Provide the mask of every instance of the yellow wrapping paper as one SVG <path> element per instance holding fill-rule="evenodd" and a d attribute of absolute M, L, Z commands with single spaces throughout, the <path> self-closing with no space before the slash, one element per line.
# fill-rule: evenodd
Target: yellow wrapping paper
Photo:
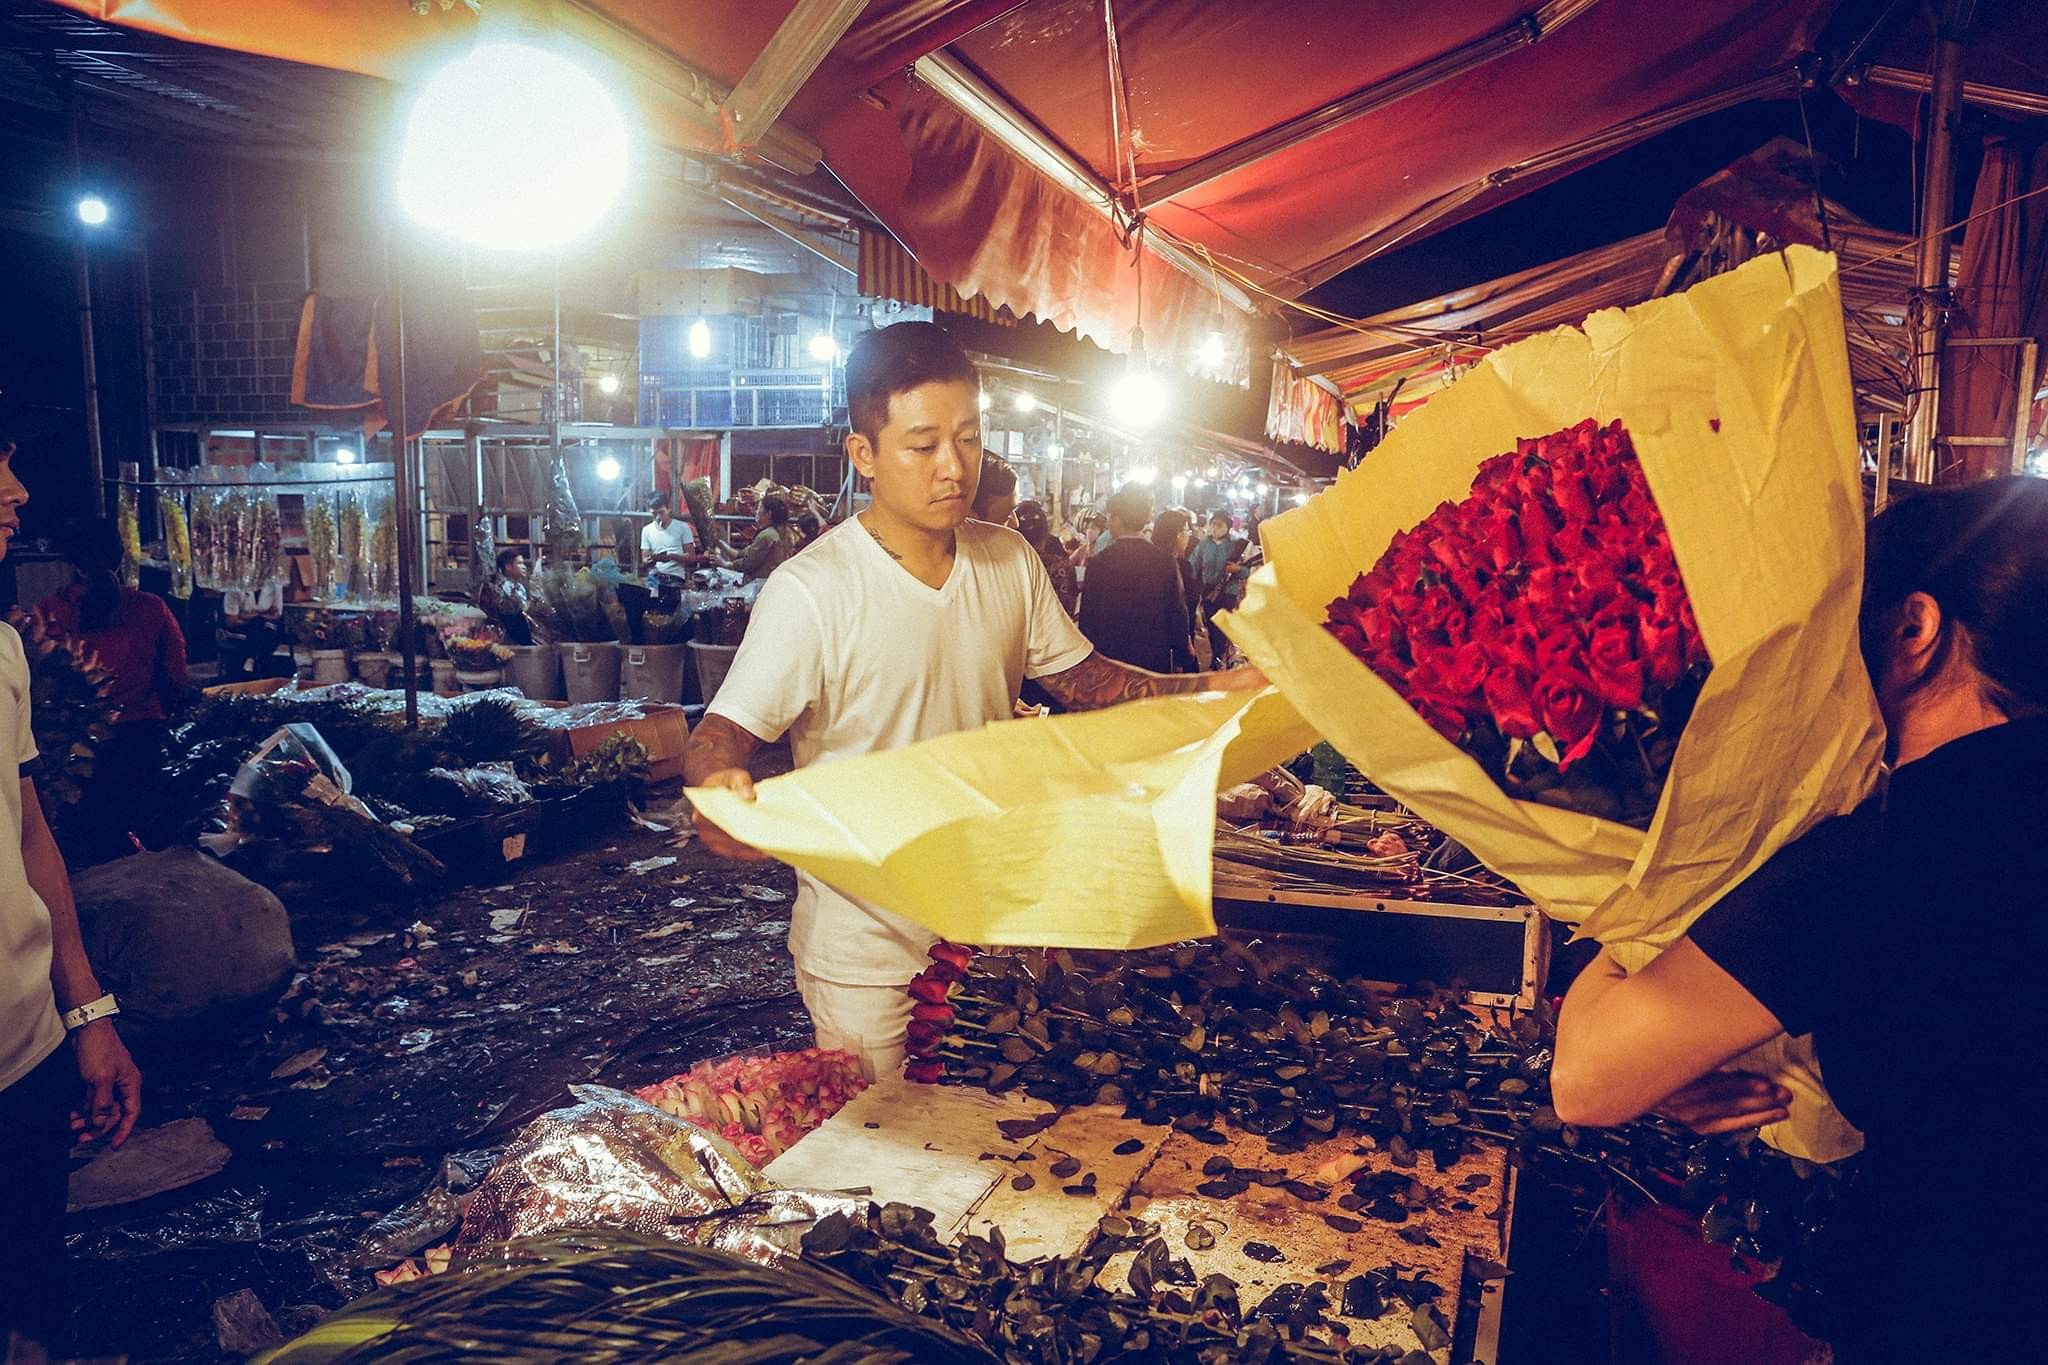
<path fill-rule="evenodd" d="M 1214 934 L 1210 880 L 1216 792 L 1295 757 L 1317 740 L 1291 706 L 1271 689 L 1263 693 L 1205 694 L 1132 703 L 1104 712 L 1005 722 L 892 751 L 803 769 L 759 784 L 756 803 L 746 803 L 721 790 L 692 789 L 686 794 L 705 816 L 738 838 L 851 894 L 887 907 L 956 942 L 990 945 L 1138 948 Z"/>
<path fill-rule="evenodd" d="M 1589 316 L 1581 329 L 1560 329 L 1498 351 L 1408 419 L 1359 466 L 1307 504 L 1262 526 L 1267 562 L 1224 627 L 1312 725 L 1375 782 L 1451 834 L 1550 913 L 1611 946 L 1633 971 L 1778 849 L 1824 818 L 1853 808 L 1874 786 L 1883 732 L 1857 647 L 1863 531 L 1858 450 L 1834 258 L 1797 246 L 1663 300 Z M 1437 734 L 1401 698 L 1323 629 L 1327 606 L 1380 557 L 1394 533 L 1417 524 L 1442 501 L 1462 501 L 1485 458 L 1587 418 L 1625 423 L 1666 523 L 1713 666 L 1647 832 L 1507 796 L 1475 761 Z M 1831 1161 L 1856 1151 L 1862 1139 L 1828 1104 L 1807 1041 L 1778 1041 L 1734 1064 L 1770 1071 L 1796 1094 L 1791 1117 L 1764 1137 L 1792 1155 Z"/>

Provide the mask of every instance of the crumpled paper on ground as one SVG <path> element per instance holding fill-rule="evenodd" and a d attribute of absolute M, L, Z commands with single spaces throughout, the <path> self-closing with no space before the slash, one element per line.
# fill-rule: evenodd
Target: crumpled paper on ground
<path fill-rule="evenodd" d="M 732 835 L 855 896 L 871 900 L 954 941 L 986 945 L 1140 948 L 1214 934 L 1211 861 L 1216 791 L 1291 759 L 1317 739 L 1286 700 L 1270 690 L 1159 698 L 1093 713 L 1003 722 L 888 752 L 806 768 L 760 783 L 754 804 L 721 790 L 691 789 L 686 795 L 706 817 Z"/>
<path fill-rule="evenodd" d="M 1365 461 L 1303 507 L 1262 524 L 1267 562 L 1224 627 L 1312 724 L 1367 775 L 1529 894 L 1545 911 L 1613 947 L 1632 971 L 1683 935 L 1694 919 L 1784 845 L 1826 817 L 1852 809 L 1875 785 L 1883 732 L 1857 646 L 1864 531 L 1858 448 L 1835 259 L 1796 246 L 1672 296 L 1500 349 L 1399 426 Z M 1656 816 L 1647 832 L 1506 795 L 1474 760 L 1443 738 L 1323 629 L 1327 606 L 1380 557 L 1395 532 L 1417 525 L 1439 502 L 1464 499 L 1480 462 L 1522 438 L 1560 430 L 1587 418 L 1625 423 L 1666 523 L 1714 667 L 1674 760 Z M 1853 1153 L 1862 1139 L 1827 1103 L 1808 1040 L 1780 1040 L 1733 1064 L 1770 1072 L 1796 1094 L 1790 1120 L 1765 1130 L 1765 1140 L 1794 1155 L 1830 1161 Z"/>
<path fill-rule="evenodd" d="M 472 1249 L 519 1237 L 590 1227 L 622 1228 L 725 1251 L 760 1264 L 773 1264 L 798 1251 L 804 1231 L 831 1212 L 864 1215 L 868 1199 L 784 1188 L 760 1174 L 723 1139 L 631 1095 L 599 1086 L 571 1086 L 577 1105 L 544 1114 L 526 1126 L 493 1166 L 465 1209 L 456 1247 Z"/>

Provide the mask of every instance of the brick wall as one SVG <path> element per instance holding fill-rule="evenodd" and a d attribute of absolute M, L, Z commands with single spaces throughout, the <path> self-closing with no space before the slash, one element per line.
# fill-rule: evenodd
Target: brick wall
<path fill-rule="evenodd" d="M 309 420 L 316 414 L 291 406 L 289 397 L 297 324 L 304 293 L 301 281 L 184 291 L 152 298 L 159 421 L 167 423 L 193 422 Z"/>

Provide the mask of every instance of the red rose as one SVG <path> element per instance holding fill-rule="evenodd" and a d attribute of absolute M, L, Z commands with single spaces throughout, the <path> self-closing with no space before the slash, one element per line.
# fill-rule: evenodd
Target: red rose
<path fill-rule="evenodd" d="M 944 1062 L 934 1059 L 911 1060 L 905 1067 L 905 1078 L 914 1083 L 932 1084 L 940 1081 L 944 1073 Z"/>
<path fill-rule="evenodd" d="M 1640 654 L 1647 667 L 1650 681 L 1660 687 L 1670 687 L 1680 679 L 1684 670 L 1684 648 L 1677 623 L 1665 616 L 1645 616 L 1638 628 Z"/>
<path fill-rule="evenodd" d="M 1685 662 L 1688 667 L 1711 661 L 1689 600 L 1679 602 L 1678 619 Z"/>
<path fill-rule="evenodd" d="M 1483 688 L 1490 670 L 1485 649 L 1477 643 L 1465 643 L 1446 653 L 1439 665 L 1438 678 L 1443 694 L 1458 701 L 1463 709 L 1474 710 L 1481 704 Z"/>
<path fill-rule="evenodd" d="M 954 1012 L 949 1005 L 941 1003 L 920 1002 L 913 1004 L 912 1019 L 923 1020 L 949 1026 L 954 1017 Z"/>
<path fill-rule="evenodd" d="M 913 979 L 908 985 L 908 991 L 914 1000 L 942 1006 L 949 996 L 952 983 L 943 976 L 928 972 Z"/>
<path fill-rule="evenodd" d="M 1602 709 L 1589 680 L 1569 668 L 1557 667 L 1544 674 L 1536 684 L 1535 699 L 1543 727 L 1561 747 L 1575 747 L 1594 734 L 1602 716 Z"/>
<path fill-rule="evenodd" d="M 1558 528 L 1558 523 L 1540 497 L 1530 497 L 1521 504 L 1516 514 L 1517 521 L 1525 557 L 1532 561 L 1545 560 L 1553 557 L 1553 541 Z"/>
<path fill-rule="evenodd" d="M 931 1021 L 912 1019 L 907 1028 L 907 1050 L 913 1054 L 920 1055 L 930 1052 L 947 1036 L 947 1026 Z"/>
<path fill-rule="evenodd" d="M 1421 718 L 1447 740 L 1457 744 L 1469 727 L 1464 713 L 1442 699 L 1432 696 L 1410 696 L 1409 703 Z"/>
<path fill-rule="evenodd" d="M 1547 676 L 1560 669 L 1577 669 L 1583 661 L 1584 637 L 1581 629 L 1576 623 L 1553 626 L 1536 644 L 1534 657 L 1539 676 Z"/>
<path fill-rule="evenodd" d="M 1640 706 L 1643 700 L 1644 666 L 1637 656 L 1634 632 L 1622 626 L 1610 625 L 1595 631 L 1587 648 L 1589 669 L 1596 693 L 1603 705 L 1620 710 L 1632 710 Z"/>
<path fill-rule="evenodd" d="M 1377 606 L 1364 610 L 1358 617 L 1357 624 L 1366 641 L 1377 651 L 1397 651 L 1405 645 L 1406 637 L 1396 612 L 1389 606 Z"/>
<path fill-rule="evenodd" d="M 1487 676 L 1483 689 L 1485 702 L 1500 732 L 1511 738 L 1530 739 L 1543 728 L 1536 709 L 1531 676 L 1518 667 L 1495 667 Z"/>
<path fill-rule="evenodd" d="M 1365 638 L 1355 625 L 1334 621 L 1327 623 L 1326 628 L 1350 654 L 1363 660 L 1367 653 L 1367 643 Z"/>
<path fill-rule="evenodd" d="M 951 968 L 954 975 L 963 975 L 971 965 L 975 955 L 975 949 L 966 945 L 941 940 L 934 943 L 928 951 L 928 956 L 940 966 Z"/>

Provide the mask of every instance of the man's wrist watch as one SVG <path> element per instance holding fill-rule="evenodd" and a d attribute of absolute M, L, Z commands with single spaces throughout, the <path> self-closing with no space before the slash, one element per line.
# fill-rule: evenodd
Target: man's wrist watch
<path fill-rule="evenodd" d="M 99 1019 L 119 1015 L 120 1009 L 113 994 L 107 993 L 95 999 L 62 1014 L 61 1019 L 67 1032 L 75 1031 Z"/>

